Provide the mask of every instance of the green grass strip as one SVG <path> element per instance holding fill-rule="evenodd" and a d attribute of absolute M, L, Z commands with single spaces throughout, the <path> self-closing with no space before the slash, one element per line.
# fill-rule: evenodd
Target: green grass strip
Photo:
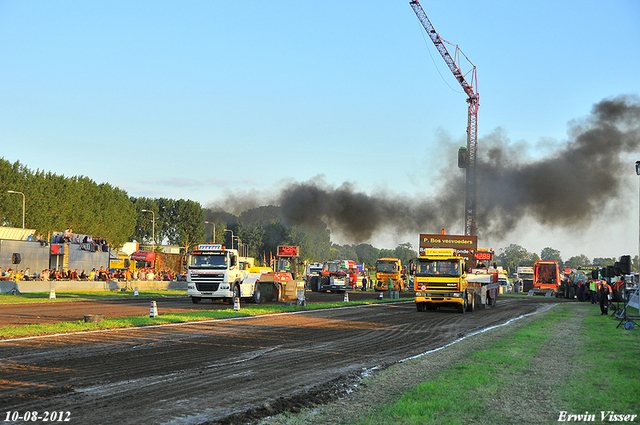
<path fill-rule="evenodd" d="M 533 415 L 537 423 L 556 422 L 561 411 L 577 414 L 597 412 L 597 420 L 600 421 L 600 410 L 626 414 L 639 414 L 640 374 L 639 362 L 640 344 L 639 332 L 615 328 L 618 322 L 611 317 L 599 316 L 599 309 L 585 304 L 567 304 L 558 306 L 530 324 L 515 331 L 486 349 L 470 354 L 468 360 L 442 372 L 432 379 L 416 386 L 393 402 L 382 405 L 372 413 L 361 417 L 354 422 L 361 424 L 464 424 L 472 423 L 511 424 L 516 420 L 506 403 L 531 400 L 532 405 L 538 401 L 541 389 L 554 395 L 554 388 L 547 389 L 549 376 L 553 379 L 555 367 L 562 367 L 566 361 L 573 371 L 565 382 L 556 382 L 560 397 L 547 405 L 534 407 L 541 416 Z M 563 327 L 576 308 L 584 309 L 582 325 L 575 329 L 575 335 L 579 339 L 575 355 L 562 359 L 562 353 L 554 352 L 551 357 L 546 356 L 549 344 L 558 342 L 557 331 Z M 516 387 L 518 394 L 508 394 Z M 546 372 L 539 373 L 539 368 L 545 368 Z"/>
<path fill-rule="evenodd" d="M 245 317 L 269 314 L 307 310 L 382 303 L 393 301 L 401 301 L 409 299 L 393 300 L 385 300 L 358 301 L 350 302 L 318 303 L 309 304 L 305 307 L 280 305 L 244 305 L 240 311 L 234 311 L 231 305 L 228 309 L 220 310 L 196 311 L 185 313 L 174 313 L 162 314 L 156 318 L 145 316 L 136 316 L 120 318 L 106 318 L 99 324 L 85 322 L 80 320 L 73 322 L 63 322 L 51 324 L 15 326 L 0 328 L 0 339 L 10 339 L 31 336 L 103 329 L 110 329 L 173 323 L 179 323 L 236 317 Z"/>
<path fill-rule="evenodd" d="M 5 303 L 21 303 L 62 301 L 79 300 L 98 300 L 121 299 L 130 298 L 134 296 L 134 291 L 117 291 L 95 290 L 79 291 L 55 290 L 56 300 L 49 300 L 50 292 L 43 292 L 23 293 L 15 295 L 5 293 L 0 295 L 0 304 Z M 154 297 L 156 298 L 181 296 L 186 297 L 186 290 L 145 290 L 139 292 L 139 297 Z"/>
<path fill-rule="evenodd" d="M 595 421 L 602 421 L 601 412 L 613 411 L 617 414 L 640 413 L 640 327 L 636 326 L 634 330 L 629 331 L 624 329 L 624 323 L 615 329 L 619 322 L 610 316 L 601 316 L 596 312 L 586 317 L 583 328 L 577 331 L 578 335 L 584 342 L 578 354 L 571 358 L 560 359 L 564 364 L 573 370 L 569 380 L 561 386 L 560 396 L 562 401 L 561 406 L 567 406 L 566 412 L 576 414 L 596 414 Z M 640 417 L 636 417 L 634 423 L 640 423 Z M 632 314 L 638 314 L 636 309 Z"/>

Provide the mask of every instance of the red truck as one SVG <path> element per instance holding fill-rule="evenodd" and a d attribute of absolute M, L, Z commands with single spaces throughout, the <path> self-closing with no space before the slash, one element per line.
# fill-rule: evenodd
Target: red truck
<path fill-rule="evenodd" d="M 561 282 L 560 277 L 560 269 L 558 263 L 555 261 L 538 261 L 534 264 L 533 271 L 533 289 L 529 291 L 529 295 L 535 295 L 554 296 L 557 291 L 557 289 Z"/>
<path fill-rule="evenodd" d="M 357 281 L 357 269 L 354 261 L 346 260 L 336 260 L 332 261 L 325 261 L 320 276 L 320 281 L 317 289 L 321 292 L 331 291 L 332 292 L 339 292 L 343 293 L 352 290 Z"/>
<path fill-rule="evenodd" d="M 183 256 L 179 254 L 156 252 L 139 250 L 131 254 L 130 258 L 136 262 L 136 268 L 140 269 L 144 268 L 153 269 L 156 273 L 162 270 L 171 270 L 178 274 L 182 274 L 184 270 L 183 263 Z"/>

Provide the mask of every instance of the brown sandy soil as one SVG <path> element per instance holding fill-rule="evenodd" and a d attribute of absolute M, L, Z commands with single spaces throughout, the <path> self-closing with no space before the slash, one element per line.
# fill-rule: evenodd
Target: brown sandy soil
<path fill-rule="evenodd" d="M 253 423 L 260 425 L 338 425 L 360 423 L 381 405 L 394 402 L 407 391 L 420 384 L 433 379 L 442 372 L 470 359 L 470 354 L 488 347 L 518 329 L 536 320 L 538 315 L 533 314 L 512 322 L 507 326 L 502 326 L 477 334 L 437 351 L 395 365 L 336 389 L 341 392 L 325 403 L 299 403 L 277 415 L 267 416 Z M 471 417 L 460 422 L 490 425 L 503 424 L 549 424 L 558 423 L 558 413 L 568 407 L 560 404 L 560 387 L 572 371 L 571 365 L 558 368 L 558 363 L 549 359 L 570 358 L 577 350 L 577 342 L 574 333 L 590 309 L 577 309 L 574 314 L 552 332 L 554 336 L 548 343 L 533 365 L 522 370 L 522 375 L 527 379 L 517 379 L 497 393 L 491 407 L 495 415 L 484 415 L 480 412 L 469 412 Z M 229 419 L 244 419 L 250 416 L 248 411 Z M 243 423 L 228 420 L 211 423 Z M 552 303 L 544 307 L 553 307 Z"/>
<path fill-rule="evenodd" d="M 558 300 L 539 298 L 501 298 L 495 308 L 460 314 L 452 310 L 417 312 L 412 302 L 318 310 L 229 320 L 213 320 L 199 323 L 80 333 L 0 342 L 0 407 L 5 411 L 70 411 L 71 423 L 113 424 L 166 423 L 170 424 L 247 423 L 285 411 L 300 411 L 302 407 L 324 404 L 352 391 L 352 385 L 364 374 L 374 370 L 384 370 L 399 361 L 445 345 L 461 337 L 533 312 Z M 167 308 L 214 308 L 214 304 L 193 305 L 187 298 L 169 302 Z M 70 315 L 77 318 L 86 306 L 78 305 Z"/>

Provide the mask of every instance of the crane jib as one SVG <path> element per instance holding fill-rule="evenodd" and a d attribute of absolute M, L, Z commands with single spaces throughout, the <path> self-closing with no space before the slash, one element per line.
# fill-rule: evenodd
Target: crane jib
<path fill-rule="evenodd" d="M 447 42 L 440 37 L 430 21 L 418 0 L 411 0 L 410 4 L 416 15 L 437 49 L 445 61 L 452 73 L 467 95 L 468 99 L 467 145 L 468 157 L 466 166 L 465 193 L 465 204 L 464 235 L 469 236 L 475 236 L 477 227 L 476 222 L 476 167 L 477 145 L 477 118 L 479 103 L 479 95 L 473 87 L 477 88 L 477 80 L 476 67 L 461 51 L 458 46 Z M 471 72 L 471 85 L 467 80 L 457 64 L 455 59 L 459 62 L 460 53 L 467 60 L 472 67 Z M 455 46 L 455 58 L 448 52 L 445 43 Z"/>

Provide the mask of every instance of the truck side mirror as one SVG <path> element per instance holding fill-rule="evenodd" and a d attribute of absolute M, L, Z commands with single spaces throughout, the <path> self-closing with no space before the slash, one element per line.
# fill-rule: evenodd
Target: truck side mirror
<path fill-rule="evenodd" d="M 236 256 L 232 254 L 230 257 L 230 267 L 235 267 L 237 264 L 237 258 Z"/>

